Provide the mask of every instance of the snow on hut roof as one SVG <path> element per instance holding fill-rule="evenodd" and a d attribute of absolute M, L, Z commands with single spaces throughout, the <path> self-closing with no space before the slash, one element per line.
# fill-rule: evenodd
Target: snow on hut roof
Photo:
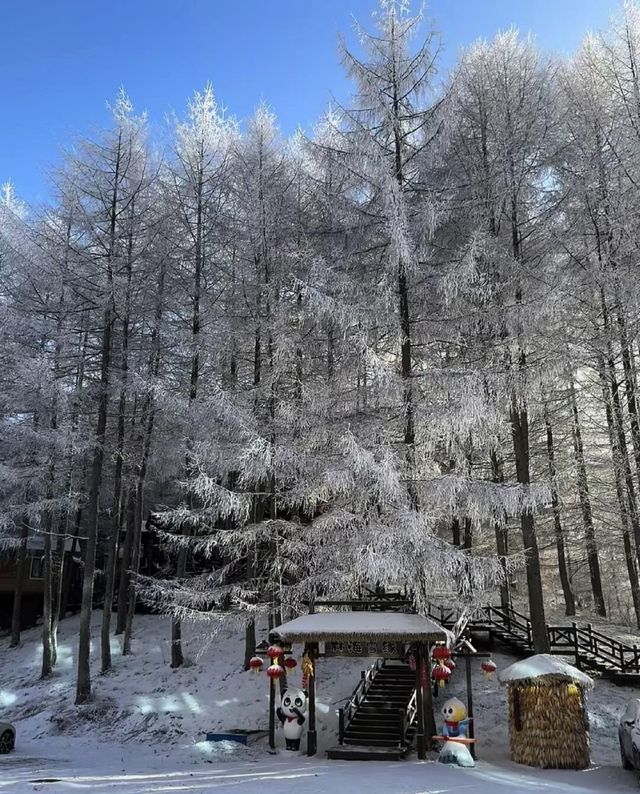
<path fill-rule="evenodd" d="M 516 681 L 531 679 L 540 679 L 539 684 L 544 684 L 545 680 L 549 683 L 559 678 L 570 679 L 586 687 L 592 687 L 594 682 L 591 678 L 573 666 L 559 658 L 548 654 L 538 654 L 517 662 L 506 668 L 498 674 L 499 681 L 504 684 Z"/>
<path fill-rule="evenodd" d="M 351 611 L 347 612 L 321 612 L 304 615 L 273 629 L 269 635 L 283 642 L 358 640 L 422 641 L 444 641 L 450 638 L 449 632 L 436 622 L 416 614 L 392 612 L 362 611 Z"/>

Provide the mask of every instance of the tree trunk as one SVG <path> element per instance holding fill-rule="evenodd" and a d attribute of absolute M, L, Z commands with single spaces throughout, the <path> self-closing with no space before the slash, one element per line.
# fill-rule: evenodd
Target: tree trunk
<path fill-rule="evenodd" d="M 507 515 L 503 514 L 502 520 L 494 522 L 494 528 L 496 543 L 496 550 L 499 562 L 502 569 L 502 581 L 500 585 L 500 602 L 503 610 L 508 610 L 511 606 L 509 572 L 507 564 L 508 550 L 508 534 Z M 496 451 L 492 449 L 490 458 L 491 460 L 492 482 L 499 484 L 504 483 L 504 477 L 503 464 L 501 459 Z"/>
<path fill-rule="evenodd" d="M 112 665 L 110 643 L 110 632 L 115 582 L 117 556 L 120 534 L 122 527 L 122 478 L 124 457 L 128 370 L 129 331 L 130 325 L 132 269 L 133 259 L 133 231 L 130 227 L 127 254 L 125 308 L 122 327 L 121 370 L 121 384 L 118 407 L 117 441 L 115 467 L 111 530 L 107 546 L 107 557 L 104 574 L 105 586 L 101 633 L 101 661 L 102 673 L 108 672 Z M 135 203 L 132 199 L 130 211 L 130 222 L 133 223 Z"/>
<path fill-rule="evenodd" d="M 529 510 L 524 510 L 520 516 L 521 529 L 525 556 L 528 595 L 533 645 L 536 653 L 548 653 L 550 649 L 545 617 L 539 553 L 533 513 Z M 515 393 L 512 397 L 511 417 L 517 481 L 527 490 L 530 483 L 529 462 L 529 438 L 528 415 L 526 408 L 517 405 Z"/>
<path fill-rule="evenodd" d="M 90 481 L 89 496 L 87 508 L 87 540 L 85 550 L 78 655 L 78 669 L 76 693 L 76 706 L 89 701 L 91 694 L 90 659 L 91 620 L 92 616 L 95 564 L 98 535 L 99 498 L 102 481 L 102 474 L 108 410 L 108 389 L 110 373 L 112 318 L 111 299 L 104 314 L 102 339 L 100 395 L 98 409 L 98 417 Z"/>
<path fill-rule="evenodd" d="M 122 130 L 119 134 L 112 195 L 109 210 L 109 243 L 107 259 L 107 278 L 108 292 L 103 316 L 101 348 L 101 369 L 97 421 L 91 469 L 89 493 L 87 508 L 87 539 L 85 551 L 78 651 L 78 668 L 76 694 L 76 706 L 87 702 L 91 696 L 90 659 L 91 626 L 92 616 L 95 566 L 98 537 L 99 501 L 101 486 L 108 413 L 112 344 L 112 334 L 115 311 L 113 279 L 113 262 L 116 252 L 116 230 L 118 197 L 120 181 Z"/>
<path fill-rule="evenodd" d="M 134 523 L 133 542 L 133 549 L 131 571 L 134 575 L 138 573 L 140 564 L 141 541 L 143 520 L 142 519 L 144 506 L 143 501 L 144 496 L 142 487 L 139 480 L 135 495 Z M 133 621 L 135 612 L 137 593 L 134 580 L 130 576 L 127 608 L 123 644 L 123 655 L 129 655 L 131 652 L 131 645 Z"/>
<path fill-rule="evenodd" d="M 19 646 L 21 638 L 22 598 L 25 578 L 27 574 L 29 525 L 28 522 L 28 516 L 24 515 L 21 524 L 20 542 L 18 548 L 16 556 L 16 580 L 12 613 L 10 648 Z"/>
<path fill-rule="evenodd" d="M 640 586 L 635 556 L 633 550 L 629 523 L 630 519 L 625 494 L 622 457 L 619 442 L 619 437 L 611 404 L 611 396 L 604 358 L 600 355 L 598 365 L 601 383 L 613 463 L 615 487 L 619 508 L 625 558 L 637 626 L 640 628 Z"/>
<path fill-rule="evenodd" d="M 579 414 L 576 401 L 574 383 L 570 383 L 570 399 L 573 418 L 573 432 L 574 450 L 577 473 L 577 482 L 586 542 L 587 556 L 589 568 L 591 585 L 596 613 L 602 616 L 606 616 L 606 608 L 603 593 L 598 550 L 595 536 L 589 490 L 580 425 Z"/>
<path fill-rule="evenodd" d="M 51 540 L 51 529 L 54 521 L 48 518 L 44 534 L 43 581 L 43 615 L 42 638 L 42 659 L 41 678 L 45 679 L 51 676 L 53 671 L 54 657 L 52 635 L 53 594 L 52 585 L 52 563 Z M 51 511 L 47 511 L 49 517 Z"/>
<path fill-rule="evenodd" d="M 251 618 L 247 623 L 245 627 L 245 645 L 243 669 L 248 671 L 250 667 L 250 659 L 255 655 L 256 643 L 256 632 L 255 619 Z"/>
<path fill-rule="evenodd" d="M 574 594 L 571 587 L 566 560 L 564 536 L 561 518 L 561 512 L 558 495 L 553 432 L 550 420 L 547 402 L 544 406 L 544 416 L 546 432 L 546 437 L 548 464 L 555 537 L 560 579 L 565 603 L 565 615 L 574 616 L 576 611 Z"/>

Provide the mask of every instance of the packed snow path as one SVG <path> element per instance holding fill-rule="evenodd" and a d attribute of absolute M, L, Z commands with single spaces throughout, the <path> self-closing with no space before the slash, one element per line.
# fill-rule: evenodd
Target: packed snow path
<path fill-rule="evenodd" d="M 243 750 L 235 752 L 227 747 L 221 751 L 226 757 L 206 757 L 205 750 L 199 761 L 188 761 L 177 751 L 170 755 L 153 753 L 149 749 L 96 743 L 92 750 L 85 741 L 75 751 L 75 742 L 67 743 L 67 757 L 48 758 L 22 753 L 0 759 L 0 792 L 25 793 L 35 791 L 60 793 L 76 791 L 96 792 L 107 791 L 117 794 L 134 794 L 169 792 L 236 792 L 243 794 L 257 794 L 273 788 L 282 794 L 305 792 L 320 794 L 341 792 L 375 794 L 523 794 L 538 791 L 548 794 L 585 794 L 595 792 L 621 792 L 638 791 L 634 774 L 615 767 L 597 767 L 581 772 L 531 769 L 506 762 L 499 764 L 480 761 L 475 769 L 459 769 L 432 762 L 344 762 L 310 759 L 300 755 L 290 758 L 283 753 L 274 757 L 242 758 Z"/>

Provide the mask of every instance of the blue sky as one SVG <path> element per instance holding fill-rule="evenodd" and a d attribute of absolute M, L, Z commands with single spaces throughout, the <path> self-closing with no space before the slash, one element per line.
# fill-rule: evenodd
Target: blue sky
<path fill-rule="evenodd" d="M 0 119 L 0 182 L 12 179 L 20 196 L 33 203 L 47 198 L 45 170 L 58 159 L 60 147 L 107 121 L 106 103 L 124 85 L 138 110 L 148 109 L 152 123 L 161 127 L 168 109 L 182 110 L 191 93 L 212 81 L 217 97 L 233 115 L 244 119 L 263 97 L 278 115 L 283 132 L 290 133 L 298 124 L 308 129 L 333 95 L 343 100 L 350 92 L 337 58 L 337 33 L 353 40 L 353 17 L 367 24 L 377 0 L 109 0 L 0 0 Z M 443 72 L 452 65 L 459 49 L 479 37 L 490 37 L 499 29 L 513 25 L 535 34 L 542 48 L 571 53 L 587 30 L 601 28 L 619 5 L 618 0 L 431 0 L 426 9 L 442 35 L 445 51 L 441 64 Z"/>

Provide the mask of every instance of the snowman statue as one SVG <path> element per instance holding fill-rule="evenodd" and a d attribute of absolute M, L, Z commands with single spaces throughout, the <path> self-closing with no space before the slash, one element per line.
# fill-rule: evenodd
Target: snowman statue
<path fill-rule="evenodd" d="M 307 710 L 307 694 L 302 690 L 295 688 L 289 688 L 282 694 L 280 705 L 277 709 L 276 714 L 283 727 L 286 746 L 286 750 L 295 751 L 299 750 L 301 737 L 305 720 L 305 714 Z"/>

